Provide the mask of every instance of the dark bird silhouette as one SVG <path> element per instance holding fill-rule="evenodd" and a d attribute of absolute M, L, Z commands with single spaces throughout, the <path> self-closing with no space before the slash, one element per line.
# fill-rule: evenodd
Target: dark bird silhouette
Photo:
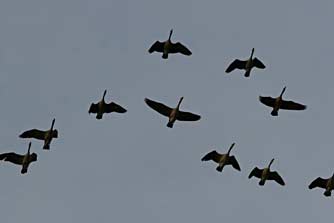
<path fill-rule="evenodd" d="M 244 75 L 245 77 L 249 77 L 250 75 L 251 70 L 255 67 L 260 69 L 264 69 L 265 67 L 265 65 L 258 59 L 255 57 L 253 60 L 254 48 L 252 48 L 251 54 L 249 59 L 242 61 L 244 60 L 235 59 L 228 67 L 225 72 L 228 73 L 229 73 L 236 69 L 241 69 L 246 71 Z"/>
<path fill-rule="evenodd" d="M 21 174 L 23 174 L 27 173 L 30 163 L 37 161 L 37 154 L 35 153 L 30 154 L 30 151 L 31 143 L 30 141 L 27 153 L 24 155 L 17 154 L 13 152 L 6 153 L 0 154 L 0 160 L 7 161 L 17 165 L 22 165 Z"/>
<path fill-rule="evenodd" d="M 21 138 L 33 138 L 44 141 L 43 149 L 48 150 L 50 149 L 50 144 L 53 138 L 58 138 L 58 132 L 56 129 L 52 129 L 54 128 L 55 119 L 53 119 L 52 122 L 51 127 L 50 129 L 45 131 L 36 129 L 32 129 L 24 132 L 20 135 L 18 136 Z"/>
<path fill-rule="evenodd" d="M 278 116 L 278 112 L 280 109 L 289 110 L 304 110 L 306 109 L 306 105 L 301 104 L 291 101 L 286 101 L 282 99 L 282 96 L 286 89 L 286 87 L 284 87 L 279 97 L 276 98 L 259 96 L 259 98 L 260 102 L 267 106 L 272 107 L 273 109 L 271 113 L 272 116 Z"/>
<path fill-rule="evenodd" d="M 267 167 L 263 169 L 260 169 L 256 167 L 252 170 L 248 177 L 249 179 L 255 176 L 255 177 L 260 179 L 259 184 L 259 185 L 263 186 L 265 184 L 266 180 L 273 180 L 277 182 L 279 184 L 283 186 L 285 185 L 285 184 L 281 176 L 275 171 L 270 171 L 270 167 L 274 160 L 275 159 L 272 159 Z"/>
<path fill-rule="evenodd" d="M 162 56 L 163 59 L 167 59 L 168 58 L 168 54 L 171 54 L 180 53 L 184 55 L 190 56 L 192 53 L 188 48 L 179 42 L 175 43 L 172 43 L 171 41 L 171 37 L 173 32 L 173 28 L 170 32 L 168 40 L 167 40 L 163 42 L 157 41 L 152 45 L 148 51 L 149 53 L 158 52 L 163 53 Z"/>
<path fill-rule="evenodd" d="M 334 173 L 331 178 L 324 179 L 320 177 L 319 177 L 313 181 L 312 182 L 309 186 L 309 189 L 312 189 L 317 187 L 325 189 L 324 195 L 327 197 L 331 196 L 331 192 L 334 188 Z"/>
<path fill-rule="evenodd" d="M 228 165 L 232 165 L 233 167 L 234 168 L 240 171 L 241 170 L 239 165 L 236 159 L 233 155 L 231 156 L 229 155 L 231 151 L 235 144 L 236 143 L 233 143 L 226 154 L 220 154 L 214 150 L 206 154 L 201 160 L 202 161 L 209 161 L 211 160 L 217 163 L 218 163 L 218 165 L 216 169 L 217 171 L 222 172 L 224 166 Z"/>
<path fill-rule="evenodd" d="M 199 115 L 188 112 L 180 111 L 179 108 L 181 103 L 183 99 L 183 97 L 181 97 L 176 107 L 177 108 L 171 108 L 161 103 L 145 98 L 145 101 L 148 106 L 159 113 L 170 118 L 169 119 L 167 126 L 167 127 L 172 128 L 174 123 L 176 120 L 183 121 L 196 121 L 200 119 L 201 118 Z"/>
<path fill-rule="evenodd" d="M 105 97 L 107 90 L 105 90 L 102 98 L 97 104 L 92 103 L 89 109 L 89 114 L 92 113 L 97 114 L 96 117 L 96 119 L 102 119 L 104 113 L 109 113 L 113 112 L 120 113 L 125 113 L 127 110 L 121 106 L 113 102 L 109 103 L 109 104 L 105 102 Z"/>

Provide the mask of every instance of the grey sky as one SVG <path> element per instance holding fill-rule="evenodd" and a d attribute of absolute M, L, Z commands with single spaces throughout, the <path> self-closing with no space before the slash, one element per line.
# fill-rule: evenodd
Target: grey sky
<path fill-rule="evenodd" d="M 263 222 L 324 221 L 332 218 L 333 198 L 324 198 L 322 190 L 309 191 L 307 185 L 318 176 L 330 177 L 334 170 L 333 159 L 332 120 L 334 107 L 330 97 L 333 93 L 333 70 L 334 32 L 332 28 L 334 1 L 294 1 L 240 1 L 236 0 L 218 1 L 98 0 L 94 1 L 82 0 L 2 0 L 0 4 L 0 64 L 1 136 L 0 151 L 26 152 L 29 140 L 18 139 L 18 135 L 23 131 L 32 128 L 48 129 L 52 118 L 56 118 L 55 126 L 59 131 L 59 138 L 52 142 L 50 151 L 42 151 L 42 142 L 32 140 L 32 151 L 38 153 L 38 161 L 30 166 L 28 174 L 20 175 L 20 167 L 1 162 L 1 184 L 0 209 L 2 223 L 31 222 L 167 222 L 218 222 L 228 220 L 235 222 Z M 202 115 L 202 120 L 192 123 L 176 122 L 173 129 L 166 128 L 167 119 L 147 107 L 144 102 L 145 97 L 175 106 L 180 96 L 185 96 L 180 108 Z M 277 118 L 270 116 L 270 109 L 258 102 L 258 95 L 278 96 L 284 86 L 288 86 L 284 97 L 308 105 L 305 112 L 280 111 Z M 213 148 L 224 153 L 232 142 L 237 142 L 233 152 L 243 171 L 239 172 L 229 168 L 218 174 L 213 163 L 201 163 L 200 158 Z M 167 40 L 170 28 L 175 29 L 171 40 L 180 41 L 192 50 L 193 56 L 171 55 L 168 60 L 162 60 L 160 54 L 149 55 L 147 50 L 155 40 Z M 227 65 L 236 58 L 248 58 L 253 46 L 256 55 L 268 67 L 264 70 L 253 70 L 249 79 L 245 79 L 242 72 L 236 71 L 229 75 L 224 74 Z M 88 115 L 89 103 L 99 101 L 104 89 L 108 90 L 106 101 L 113 100 L 128 109 L 128 113 L 105 115 L 101 122 Z M 256 179 L 248 180 L 247 176 L 254 166 L 263 167 L 274 157 L 273 168 L 281 174 L 287 185 L 283 187 L 271 182 L 260 188 Z"/>

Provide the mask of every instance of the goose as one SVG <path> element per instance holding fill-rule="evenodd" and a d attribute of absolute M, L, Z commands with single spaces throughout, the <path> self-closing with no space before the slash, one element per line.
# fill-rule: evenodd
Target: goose
<path fill-rule="evenodd" d="M 92 103 L 90 107 L 88 112 L 89 114 L 92 113 L 97 114 L 96 117 L 96 119 L 102 119 L 104 113 L 110 113 L 112 112 L 123 113 L 127 112 L 127 110 L 121 106 L 113 102 L 110 102 L 109 104 L 105 102 L 105 99 L 104 99 L 107 92 L 107 90 L 105 90 L 102 98 L 97 104 Z"/>
<path fill-rule="evenodd" d="M 324 195 L 327 197 L 331 196 L 331 192 L 334 188 L 334 175 L 333 173 L 332 177 L 325 179 L 319 177 L 313 181 L 312 182 L 309 186 L 309 189 L 313 189 L 313 188 L 317 187 L 325 189 Z"/>
<path fill-rule="evenodd" d="M 254 67 L 261 69 L 265 69 L 265 65 L 258 59 L 255 57 L 253 60 L 254 48 L 252 48 L 251 54 L 249 59 L 244 61 L 243 60 L 235 59 L 228 67 L 225 72 L 228 73 L 229 73 L 236 69 L 241 69 L 246 70 L 245 74 L 244 75 L 245 77 L 249 77 L 252 69 Z"/>
<path fill-rule="evenodd" d="M 284 91 L 285 93 L 286 87 L 284 87 L 279 97 L 276 98 L 259 96 L 259 98 L 260 102 L 267 106 L 272 107 L 273 109 L 271 113 L 272 116 L 278 116 L 278 111 L 279 109 L 292 110 L 305 110 L 307 106 L 302 104 L 297 103 L 292 101 L 286 101 L 282 99 L 282 98 Z"/>
<path fill-rule="evenodd" d="M 214 150 L 206 154 L 201 160 L 202 161 L 209 161 L 211 160 L 217 163 L 218 163 L 218 165 L 216 169 L 217 171 L 222 172 L 223 169 L 225 165 L 231 165 L 236 169 L 240 171 L 241 171 L 240 167 L 235 157 L 229 155 L 231 151 L 235 144 L 236 143 L 232 143 L 227 153 L 225 154 L 220 154 Z"/>
<path fill-rule="evenodd" d="M 43 149 L 45 150 L 49 150 L 50 148 L 50 144 L 53 138 L 58 138 L 58 133 L 57 129 L 53 129 L 54 127 L 55 119 L 52 120 L 51 128 L 48 130 L 44 131 L 36 129 L 32 129 L 24 132 L 20 135 L 18 136 L 21 138 L 33 138 L 44 141 Z"/>
<path fill-rule="evenodd" d="M 261 179 L 259 182 L 259 185 L 263 186 L 264 185 L 266 180 L 273 180 L 277 182 L 279 184 L 283 186 L 285 185 L 285 184 L 281 176 L 275 171 L 270 171 L 270 167 L 274 160 L 275 159 L 272 159 L 267 167 L 263 169 L 260 169 L 256 167 L 252 170 L 248 177 L 249 179 L 253 177 L 254 176 Z"/>
<path fill-rule="evenodd" d="M 149 53 L 158 52 L 163 53 L 162 56 L 163 59 L 167 59 L 168 58 L 168 54 L 171 54 L 180 53 L 184 55 L 190 56 L 192 53 L 188 48 L 179 42 L 175 43 L 173 43 L 171 42 L 171 38 L 173 31 L 173 29 L 171 29 L 170 32 L 168 40 L 167 40 L 163 42 L 157 41 L 150 47 L 148 51 Z"/>
<path fill-rule="evenodd" d="M 30 154 L 31 143 L 30 141 L 27 153 L 24 155 L 17 154 L 13 152 L 6 153 L 0 154 L 0 160 L 7 161 L 22 166 L 21 173 L 22 174 L 23 174 L 27 173 L 30 163 L 37 161 L 37 154 L 35 153 Z"/>
<path fill-rule="evenodd" d="M 177 108 L 171 108 L 159 102 L 154 101 L 147 98 L 145 98 L 145 101 L 148 106 L 159 113 L 170 118 L 167 124 L 167 127 L 172 128 L 173 128 L 174 123 L 176 120 L 183 121 L 196 121 L 200 119 L 201 118 L 199 115 L 188 112 L 180 111 L 179 108 L 181 103 L 183 99 L 183 97 L 181 97 L 176 107 Z"/>

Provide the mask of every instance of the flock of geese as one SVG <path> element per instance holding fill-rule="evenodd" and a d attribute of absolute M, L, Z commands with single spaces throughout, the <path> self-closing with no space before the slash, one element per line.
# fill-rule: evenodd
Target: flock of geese
<path fill-rule="evenodd" d="M 176 107 L 172 108 L 160 102 L 145 98 L 145 103 L 152 109 L 164 116 L 168 117 L 167 127 L 172 128 L 176 120 L 181 121 L 196 121 L 200 120 L 201 116 L 193 113 L 180 110 L 180 105 L 183 100 L 182 96 L 177 103 Z M 170 30 L 169 38 L 163 42 L 157 41 L 149 48 L 148 52 L 151 53 L 155 52 L 162 53 L 162 59 L 168 59 L 168 54 L 174 54 L 178 53 L 189 56 L 193 53 L 180 42 L 172 43 L 171 38 L 174 30 Z M 285 86 L 278 97 L 260 96 L 259 101 L 265 105 L 272 108 L 271 115 L 278 116 L 278 111 L 282 109 L 285 110 L 305 110 L 306 106 L 302 104 L 291 101 L 283 100 L 283 95 L 286 90 Z M 226 154 L 221 154 L 214 150 L 206 154 L 201 160 L 204 161 L 213 161 L 218 164 L 216 170 L 222 172 L 225 165 L 231 165 L 235 170 L 242 171 L 236 158 L 229 154 L 236 143 L 233 143 Z M 29 142 L 27 153 L 23 155 L 11 152 L 0 154 L 0 160 L 7 161 L 21 166 L 21 174 L 27 173 L 29 165 L 33 162 L 37 161 L 37 153 L 30 153 L 31 142 Z M 58 138 L 58 131 L 54 128 L 55 120 L 53 118 L 50 129 L 44 130 L 33 129 L 26 131 L 19 135 L 20 138 L 32 138 L 43 141 L 43 150 L 49 150 L 51 142 L 53 138 Z M 96 119 L 102 119 L 104 114 L 113 112 L 120 113 L 124 113 L 128 111 L 120 105 L 114 102 L 106 103 L 105 98 L 107 90 L 105 90 L 101 100 L 96 103 L 92 103 L 89 108 L 88 113 L 96 114 Z M 265 69 L 265 65 L 255 56 L 253 59 L 254 49 L 253 47 L 250 57 L 246 60 L 235 59 L 227 68 L 224 72 L 229 73 L 237 69 L 245 70 L 244 76 L 249 78 L 252 68 Z M 250 173 L 248 178 L 256 177 L 260 179 L 259 185 L 263 186 L 267 180 L 272 180 L 283 186 L 286 184 L 283 179 L 277 172 L 270 169 L 274 159 L 272 159 L 267 167 L 262 169 L 255 167 Z M 317 187 L 325 189 L 324 196 L 331 196 L 331 192 L 334 188 L 334 173 L 330 178 L 324 179 L 319 177 L 310 183 L 309 190 Z"/>

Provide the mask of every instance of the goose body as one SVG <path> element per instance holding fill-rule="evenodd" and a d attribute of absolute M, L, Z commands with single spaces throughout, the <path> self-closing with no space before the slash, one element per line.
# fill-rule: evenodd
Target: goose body
<path fill-rule="evenodd" d="M 239 165 L 235 157 L 230 155 L 230 151 L 231 151 L 235 144 L 236 143 L 233 143 L 226 154 L 220 154 L 215 150 L 212 151 L 206 154 L 201 160 L 202 161 L 209 161 L 211 160 L 217 163 L 218 163 L 218 165 L 216 169 L 217 171 L 222 172 L 223 168 L 227 165 L 232 165 L 232 167 L 239 171 L 241 170 Z"/>
<path fill-rule="evenodd" d="M 240 69 L 245 70 L 245 73 L 244 76 L 249 78 L 251 70 L 255 67 L 260 69 L 264 69 L 265 67 L 265 66 L 257 57 L 253 58 L 254 50 L 254 48 L 252 48 L 251 54 L 248 60 L 242 60 L 236 59 L 229 65 L 225 71 L 227 73 L 229 73 L 236 69 Z"/>
<path fill-rule="evenodd" d="M 125 113 L 127 110 L 121 106 L 113 102 L 107 103 L 105 101 L 105 96 L 107 92 L 107 90 L 105 90 L 103 94 L 103 96 L 101 100 L 97 103 L 96 104 L 92 103 L 89 109 L 89 114 L 91 113 L 96 114 L 96 119 L 102 119 L 104 113 L 109 113 L 113 112 L 120 113 Z"/>
<path fill-rule="evenodd" d="M 175 43 L 174 44 L 171 40 L 171 37 L 173 32 L 173 28 L 170 32 L 168 40 L 167 40 L 163 42 L 157 41 L 150 47 L 148 51 L 149 53 L 158 52 L 162 53 L 162 57 L 163 59 L 167 59 L 168 58 L 168 54 L 171 54 L 180 53 L 184 55 L 190 56 L 192 53 L 188 48 L 179 42 Z"/>
<path fill-rule="evenodd" d="M 50 144 L 53 138 L 58 138 L 58 132 L 56 129 L 52 129 L 54 128 L 55 119 L 53 119 L 52 122 L 51 127 L 50 129 L 45 131 L 36 129 L 33 129 L 26 131 L 19 135 L 20 138 L 33 138 L 44 141 L 43 149 L 48 150 L 50 149 Z"/>
<path fill-rule="evenodd" d="M 183 121 L 196 121 L 200 119 L 199 115 L 188 112 L 180 111 L 179 108 L 181 103 L 183 99 L 183 97 L 181 97 L 176 107 L 175 108 L 171 108 L 159 102 L 154 101 L 150 99 L 146 98 L 145 99 L 146 104 L 151 108 L 161 114 L 169 118 L 169 120 L 167 124 L 167 127 L 172 128 L 176 120 Z"/>
<path fill-rule="evenodd" d="M 273 163 L 274 159 L 272 159 L 267 167 L 263 169 L 260 169 L 257 167 L 254 168 L 249 175 L 249 179 L 253 177 L 253 176 L 260 179 L 259 184 L 259 185 L 263 186 L 267 180 L 273 180 L 277 182 L 279 184 L 283 186 L 285 185 L 285 183 L 281 176 L 275 171 L 271 171 L 270 168 L 271 164 Z"/>
<path fill-rule="evenodd" d="M 267 106 L 272 107 L 273 109 L 271 113 L 272 116 L 278 116 L 278 112 L 280 109 L 289 110 L 304 110 L 306 109 L 306 105 L 300 104 L 292 101 L 288 101 L 284 100 L 283 99 L 282 97 L 286 89 L 286 87 L 284 87 L 279 97 L 274 98 L 266 96 L 267 97 L 261 96 L 259 96 L 259 98 L 260 102 Z"/>
<path fill-rule="evenodd" d="M 37 154 L 35 153 L 30 154 L 31 143 L 30 141 L 27 153 L 23 155 L 17 154 L 13 152 L 6 153 L 0 154 L 0 160 L 7 161 L 17 165 L 21 165 L 22 166 L 21 170 L 21 174 L 23 174 L 27 173 L 30 163 L 37 161 Z"/>
<path fill-rule="evenodd" d="M 317 187 L 325 189 L 324 196 L 328 197 L 331 196 L 331 192 L 334 188 L 334 173 L 331 178 L 324 179 L 320 177 L 319 177 L 310 183 L 312 184 L 309 185 L 309 189 L 312 189 Z"/>

